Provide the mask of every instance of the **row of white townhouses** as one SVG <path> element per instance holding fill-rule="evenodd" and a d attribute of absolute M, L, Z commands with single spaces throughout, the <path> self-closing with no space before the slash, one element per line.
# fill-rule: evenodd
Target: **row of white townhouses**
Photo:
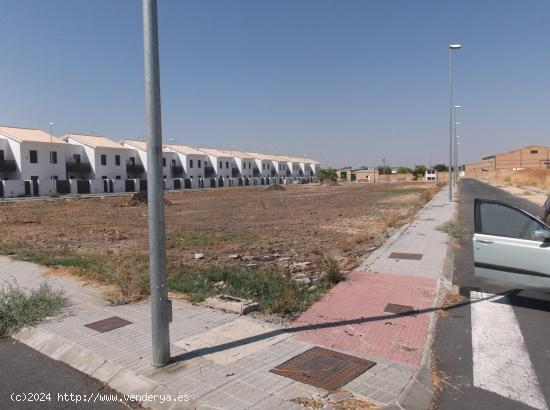
<path fill-rule="evenodd" d="M 0 199 L 25 196 L 46 196 L 56 194 L 76 194 L 130 192 L 147 190 L 147 150 L 145 141 L 127 139 L 119 142 L 100 136 L 71 133 L 59 138 L 37 129 L 0 126 Z M 209 188 L 227 186 L 265 185 L 276 183 L 304 183 L 313 181 L 319 163 L 311 159 L 207 148 L 193 148 L 181 145 L 164 145 L 163 150 L 163 165 L 165 189 Z"/>

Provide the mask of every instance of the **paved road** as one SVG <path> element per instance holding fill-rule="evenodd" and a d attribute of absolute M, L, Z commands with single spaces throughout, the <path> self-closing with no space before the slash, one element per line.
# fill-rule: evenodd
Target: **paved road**
<path fill-rule="evenodd" d="M 468 297 L 462 306 L 449 310 L 437 322 L 434 356 L 444 382 L 438 405 L 438 409 L 483 409 L 516 410 L 537 408 L 546 410 L 550 401 L 550 311 L 550 299 L 528 297 L 512 290 L 495 287 L 479 286 L 473 276 L 473 260 L 471 236 L 461 241 L 455 256 L 454 283 L 461 287 L 461 293 Z M 503 191 L 475 180 L 466 179 L 461 181 L 459 209 L 459 219 L 466 228 L 473 232 L 473 202 L 475 198 L 495 199 L 517 205 L 537 215 L 540 209 L 529 201 L 517 198 Z M 491 295 L 512 291 L 506 295 L 485 299 Z"/>
<path fill-rule="evenodd" d="M 36 409 L 40 408 L 57 409 L 72 409 L 76 408 L 89 409 L 128 409 L 127 404 L 115 402 L 100 402 L 100 394 L 102 398 L 116 394 L 111 390 L 104 387 L 102 383 L 62 363 L 50 359 L 38 352 L 10 338 L 0 338 L 0 409 Z M 64 393 L 85 395 L 92 397 L 95 403 L 76 402 L 67 397 L 60 401 L 58 395 Z M 42 395 L 32 395 L 35 399 L 39 398 L 47 401 L 12 401 L 12 398 L 22 400 L 23 395 L 30 393 L 47 393 Z"/>

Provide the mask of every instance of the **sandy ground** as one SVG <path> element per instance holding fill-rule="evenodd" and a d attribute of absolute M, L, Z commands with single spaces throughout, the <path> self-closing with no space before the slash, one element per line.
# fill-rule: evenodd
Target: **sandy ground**
<path fill-rule="evenodd" d="M 285 191 L 269 191 L 263 188 L 230 188 L 189 192 L 167 193 L 166 222 L 168 260 L 171 265 L 201 268 L 212 265 L 261 267 L 271 265 L 283 270 L 319 270 L 324 257 L 328 255 L 338 258 L 343 268 L 348 270 L 357 266 L 363 256 L 380 244 L 400 225 L 410 220 L 438 188 L 434 184 L 418 183 L 398 184 L 349 184 L 331 187 L 315 185 L 288 186 Z M 109 255 L 132 256 L 147 254 L 147 209 L 145 205 L 129 206 L 127 196 L 91 199 L 66 199 L 57 201 L 4 203 L 0 206 L 1 245 L 47 252 L 52 254 L 109 257 Z M 201 260 L 194 257 L 197 253 L 205 254 Z M 295 265 L 303 262 L 311 262 L 307 266 Z"/>

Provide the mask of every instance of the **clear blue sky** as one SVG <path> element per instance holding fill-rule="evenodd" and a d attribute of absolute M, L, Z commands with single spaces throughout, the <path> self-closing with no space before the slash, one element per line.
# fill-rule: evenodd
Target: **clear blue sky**
<path fill-rule="evenodd" d="M 460 113 L 461 157 L 470 162 L 493 152 L 533 143 L 550 145 L 550 2 L 541 0 L 518 1 L 371 0 L 347 1 L 300 0 L 159 0 L 162 101 L 164 139 L 175 137 L 178 142 L 194 146 L 235 147 L 252 150 L 310 156 L 332 166 L 380 165 L 384 156 L 391 165 L 447 162 L 448 141 L 448 43 L 461 42 L 464 48 L 455 55 L 455 103 L 464 106 Z M 144 133 L 143 68 L 140 0 L 0 0 L 0 124 L 46 128 L 49 121 L 54 121 L 56 136 L 69 131 L 95 132 L 114 138 L 142 138 Z"/>

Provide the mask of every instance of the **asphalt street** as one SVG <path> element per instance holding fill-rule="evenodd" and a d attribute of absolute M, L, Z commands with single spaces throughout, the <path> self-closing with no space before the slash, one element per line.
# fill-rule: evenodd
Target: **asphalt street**
<path fill-rule="evenodd" d="M 117 402 L 115 397 L 116 393 L 106 387 L 100 382 L 60 362 L 52 360 L 38 352 L 8 337 L 1 337 L 0 342 L 0 409 L 43 409 L 99 409 L 110 410 L 131 408 L 125 403 Z"/>
<path fill-rule="evenodd" d="M 455 252 L 453 282 L 460 287 L 460 293 L 466 297 L 464 303 L 446 311 L 445 315 L 438 319 L 433 353 L 436 367 L 442 379 L 442 390 L 437 402 L 437 409 L 482 409 L 517 410 L 534 408 L 547 409 L 550 402 L 550 319 L 550 299 L 543 295 L 526 295 L 516 290 L 481 285 L 474 279 L 473 252 L 471 238 L 473 231 L 473 203 L 475 198 L 494 199 L 512 204 L 538 215 L 541 209 L 534 204 L 476 180 L 463 179 L 460 184 L 458 215 L 459 221 L 469 232 Z M 500 293 L 505 295 L 483 299 Z"/>

